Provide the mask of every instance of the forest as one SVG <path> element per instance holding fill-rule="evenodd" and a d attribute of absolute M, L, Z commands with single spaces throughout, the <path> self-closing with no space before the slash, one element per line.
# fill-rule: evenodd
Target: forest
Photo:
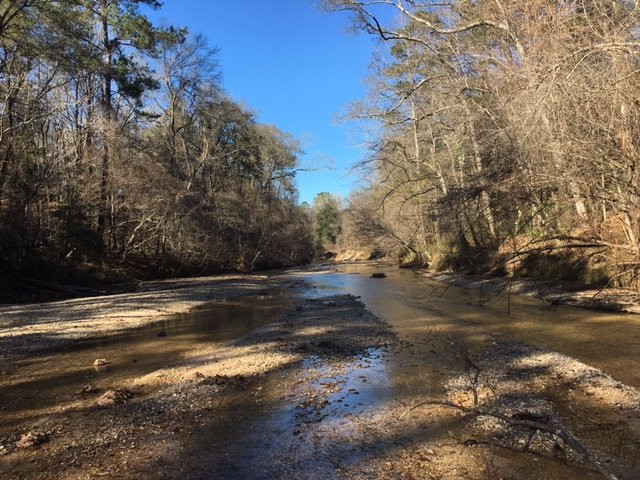
<path fill-rule="evenodd" d="M 353 104 L 348 115 L 366 130 L 370 154 L 357 167 L 366 183 L 342 205 L 339 199 L 321 194 L 313 208 L 299 204 L 295 183 L 302 147 L 295 138 L 273 126 L 259 124 L 251 111 L 224 93 L 215 48 L 203 37 L 178 27 L 152 24 L 144 10 L 161 8 L 156 0 L 10 0 L 0 20 L 0 262 L 6 278 L 111 281 L 131 276 L 171 276 L 201 272 L 243 271 L 306 263 L 325 250 L 363 249 L 406 265 L 479 274 L 521 276 L 608 286 L 637 286 L 640 269 L 639 117 L 638 8 L 634 1 L 598 0 L 508 2 L 504 1 L 326 1 L 326 9 L 350 12 L 354 29 L 379 38 L 380 47 L 372 62 L 368 97 Z M 328 201 L 341 212 L 339 220 L 324 220 L 316 215 Z"/>
<path fill-rule="evenodd" d="M 510 275 L 610 286 L 637 286 L 640 263 L 640 156 L 640 67 L 639 4 L 631 0 L 514 1 L 500 0 L 483 1 L 447 0 L 443 2 L 382 0 L 378 1 L 333 0 L 326 3 L 329 9 L 350 12 L 354 28 L 379 38 L 381 44 L 372 66 L 368 99 L 352 105 L 350 116 L 369 125 L 370 154 L 360 166 L 367 185 L 352 195 L 343 216 L 341 245 L 346 248 L 364 247 L 386 253 L 406 265 L 426 265 L 436 270 L 451 269 L 473 274 Z"/>
<path fill-rule="evenodd" d="M 251 110 L 229 98 L 221 86 L 221 68 L 207 39 L 181 28 L 153 25 L 144 12 L 162 6 L 157 0 L 7 0 L 0 9 L 0 267 L 3 285 L 30 278 L 87 282 L 114 281 L 135 274 L 139 276 L 167 276 L 203 272 L 241 271 L 305 263 L 314 255 L 309 213 L 299 206 L 294 181 L 301 149 L 297 140 L 273 126 L 259 124 Z"/>
<path fill-rule="evenodd" d="M 638 480 L 640 473 L 640 0 L 150 0 L 0 0 L 0 480 L 237 480 Z"/>

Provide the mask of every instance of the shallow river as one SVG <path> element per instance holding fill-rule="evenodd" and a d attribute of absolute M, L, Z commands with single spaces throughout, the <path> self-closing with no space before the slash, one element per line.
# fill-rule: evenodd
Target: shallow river
<path fill-rule="evenodd" d="M 321 271 L 291 272 L 287 274 L 304 280 L 308 285 L 298 292 L 301 296 L 315 298 L 347 293 L 360 297 L 370 311 L 392 324 L 399 335 L 398 347 L 385 351 L 375 351 L 346 365 L 342 373 L 328 372 L 326 376 L 315 377 L 309 382 L 320 396 L 324 384 L 338 381 L 343 388 L 327 397 L 328 404 L 322 411 L 326 422 L 337 430 L 348 431 L 348 418 L 373 419 L 382 411 L 397 408 L 399 403 L 442 393 L 444 381 L 451 372 L 451 363 L 434 352 L 432 342 L 423 340 L 434 333 L 453 337 L 456 342 L 472 348 L 480 348 L 497 337 L 507 337 L 550 348 L 602 369 L 618 379 L 637 388 L 640 384 L 640 369 L 636 369 L 640 356 L 640 316 L 611 314 L 569 307 L 550 310 L 540 301 L 532 298 L 511 296 L 509 315 L 506 296 L 495 300 L 483 308 L 478 307 L 479 292 L 446 286 L 420 277 L 414 272 L 387 267 L 355 265 Z M 323 462 L 329 454 L 333 464 L 348 467 L 372 454 L 391 447 L 378 437 L 375 446 L 358 445 L 337 441 L 319 458 L 305 452 L 299 444 L 286 442 L 296 428 L 296 408 L 284 402 L 273 402 L 270 409 L 247 414 L 241 406 L 229 416 L 234 420 L 242 414 L 247 428 L 242 428 L 233 420 L 218 425 L 213 436 L 234 431 L 234 436 L 228 446 L 229 464 L 216 464 L 210 472 L 220 475 L 234 472 L 238 478 L 273 479 L 267 465 L 276 465 L 282 452 L 291 451 L 308 462 L 308 471 L 316 472 L 327 469 Z M 539 463 L 535 457 L 519 456 L 515 453 L 511 462 L 520 466 L 522 478 L 542 479 L 559 478 L 554 465 Z M 417 438 L 424 440 L 447 435 L 446 427 L 430 422 L 428 432 L 421 426 L 417 432 L 407 432 L 405 440 L 409 444 Z M 619 446 L 612 437 L 610 448 L 615 451 L 626 446 L 624 438 Z M 373 272 L 385 272 L 386 278 L 370 278 Z M 276 391 L 282 379 L 276 376 L 271 389 Z M 640 475 L 640 471 L 634 466 L 630 478 Z M 308 364 L 305 368 L 322 369 L 322 365 Z M 237 452 L 243 452 L 242 461 L 238 464 Z M 392 446 L 403 448 L 402 442 Z"/>
<path fill-rule="evenodd" d="M 318 271 L 292 271 L 277 275 L 304 280 L 307 284 L 292 294 L 306 297 L 318 297 L 346 293 L 361 297 L 368 309 L 394 326 L 402 339 L 411 340 L 433 329 L 471 345 L 486 341 L 489 335 L 501 335 L 549 348 L 573 357 L 600 369 L 631 386 L 640 388 L 640 315 L 607 313 L 571 307 L 550 310 L 538 299 L 513 295 L 510 300 L 512 313 L 508 313 L 506 294 L 481 308 L 478 304 L 479 292 L 445 285 L 424 278 L 411 271 L 389 267 L 362 265 L 347 265 Z M 5 383 L 0 396 L 6 422 L 38 416 L 39 410 L 49 408 L 70 392 L 95 381 L 117 385 L 121 380 L 143 375 L 178 361 L 185 352 L 200 344 L 221 343 L 239 338 L 254 329 L 278 320 L 292 295 L 269 291 L 269 295 L 252 296 L 206 305 L 189 313 L 169 317 L 157 324 L 132 333 L 94 341 L 75 342 L 72 348 L 33 359 L 22 366 L 22 375 L 9 377 L 29 380 Z M 381 365 L 371 365 L 372 371 L 384 369 L 378 377 L 394 377 L 394 384 L 414 385 L 423 382 L 422 365 L 397 356 Z M 89 366 L 94 358 L 108 358 L 111 363 L 108 368 L 95 370 Z M 385 272 L 387 279 L 370 278 L 372 272 Z M 408 354 L 420 354 L 417 345 Z"/>
<path fill-rule="evenodd" d="M 330 378 L 316 377 L 308 382 L 320 391 L 329 380 L 342 384 L 341 390 L 330 395 L 324 412 L 328 417 L 338 419 L 351 415 L 364 415 L 405 397 L 433 393 L 442 389 L 442 379 L 449 373 L 442 362 L 434 361 L 432 346 L 423 337 L 435 331 L 470 346 L 481 345 L 496 337 L 506 337 L 549 348 L 601 369 L 630 386 L 640 389 L 640 315 L 614 314 L 569 307 L 550 310 L 539 300 L 527 297 L 500 297 L 482 308 L 477 305 L 480 292 L 442 285 L 406 270 L 382 266 L 354 265 L 315 270 L 281 272 L 273 275 L 307 282 L 287 293 L 274 292 L 207 305 L 188 314 L 173 316 L 148 328 L 129 334 L 97 341 L 75 343 L 73 348 L 31 359 L 18 367 L 22 375 L 10 375 L 0 392 L 0 404 L 5 427 L 38 419 L 87 383 L 118 384 L 124 379 L 136 378 L 180 361 L 183 354 L 198 345 L 227 342 L 241 337 L 256 328 L 277 321 L 288 304 L 297 296 L 312 298 L 348 293 L 361 298 L 368 309 L 394 326 L 404 347 L 387 352 L 372 351 L 366 358 L 357 358 L 339 375 L 330 372 Z M 212 462 L 210 473 L 236 472 L 238 478 L 263 478 L 260 473 L 267 447 L 265 440 L 296 429 L 296 409 L 283 400 L 258 409 L 248 409 L 240 403 L 201 433 L 199 438 L 211 446 L 217 438 L 225 438 L 230 463 Z M 90 363 L 96 358 L 107 358 L 113 363 L 109 368 L 93 370 Z M 278 385 L 284 378 L 276 374 L 264 387 L 277 393 Z M 323 368 L 312 359 L 303 367 L 318 371 Z M 341 452 L 343 463 L 349 464 L 348 456 L 361 454 Z M 370 278 L 373 272 L 385 272 L 387 278 Z M 287 445 L 276 445 L 275 455 L 285 449 Z M 241 460 L 233 453 L 243 451 Z"/>
<path fill-rule="evenodd" d="M 449 287 L 422 277 L 411 271 L 394 268 L 378 268 L 370 266 L 342 266 L 338 272 L 321 274 L 306 274 L 301 277 L 315 286 L 315 294 L 350 293 L 360 297 L 371 311 L 395 326 L 400 334 L 410 338 L 429 327 L 471 342 L 481 340 L 488 334 L 504 335 L 519 340 L 546 347 L 575 358 L 602 370 L 630 386 L 640 389 L 640 315 L 609 313 L 573 307 L 560 307 L 552 311 L 540 300 L 529 297 L 512 295 L 510 301 L 512 314 L 508 314 L 507 294 L 503 295 L 482 308 L 477 305 L 481 292 L 455 287 Z M 384 272 L 388 276 L 384 279 L 369 278 L 372 272 Z"/>

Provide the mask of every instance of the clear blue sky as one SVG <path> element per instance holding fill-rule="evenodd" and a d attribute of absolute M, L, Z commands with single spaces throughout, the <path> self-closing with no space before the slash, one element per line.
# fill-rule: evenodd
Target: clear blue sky
<path fill-rule="evenodd" d="M 275 125 L 303 141 L 305 155 L 302 160 L 303 166 L 316 166 L 324 168 L 319 171 L 299 173 L 297 183 L 301 201 L 311 202 L 317 193 L 326 191 L 347 196 L 357 178 L 347 176 L 349 167 L 362 158 L 365 152 L 354 134 L 354 125 L 337 123 L 336 118 L 347 109 L 350 102 L 363 98 L 366 91 L 364 84 L 375 43 L 375 39 L 364 34 L 354 35 L 348 32 L 349 17 L 343 12 L 326 13 L 321 9 L 319 0 L 165 0 L 162 10 L 153 13 L 152 17 L 172 25 L 188 27 L 191 32 L 205 34 L 212 45 L 220 48 L 219 57 L 225 90 L 235 99 L 243 102 L 258 114 L 258 121 Z"/>

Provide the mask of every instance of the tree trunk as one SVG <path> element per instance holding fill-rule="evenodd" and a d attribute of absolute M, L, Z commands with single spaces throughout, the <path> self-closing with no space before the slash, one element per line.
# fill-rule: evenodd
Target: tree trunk
<path fill-rule="evenodd" d="M 108 22 L 107 1 L 103 0 L 102 27 L 102 39 L 103 47 L 105 52 L 104 59 L 106 69 L 103 75 L 103 96 L 102 100 L 103 114 L 102 134 L 103 146 L 103 150 L 100 169 L 100 202 L 98 220 L 98 232 L 102 242 L 103 253 L 108 253 L 110 248 L 110 242 L 108 237 L 110 234 L 110 205 L 111 201 L 109 192 L 110 176 L 110 163 L 111 159 L 109 130 L 111 126 L 112 118 L 112 76 L 110 69 L 112 64 L 113 54 L 111 41 L 109 35 L 109 26 Z"/>

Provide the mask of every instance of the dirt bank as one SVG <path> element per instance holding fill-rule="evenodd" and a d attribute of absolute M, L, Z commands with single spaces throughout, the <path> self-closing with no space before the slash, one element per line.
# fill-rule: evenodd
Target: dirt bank
<path fill-rule="evenodd" d="M 354 443 L 385 439 L 393 448 L 379 450 L 343 471 L 343 478 L 355 479 L 381 478 L 406 479 L 558 479 L 639 479 L 638 448 L 640 437 L 640 396 L 636 390 L 626 386 L 597 370 L 558 353 L 497 337 L 482 349 L 469 351 L 434 332 L 415 342 L 433 346 L 433 368 L 443 368 L 442 389 L 435 388 L 431 394 L 418 396 L 409 392 L 397 398 L 395 403 L 377 411 L 369 418 L 358 418 L 355 437 L 349 439 Z M 342 432 L 335 441 L 347 441 Z"/>
<path fill-rule="evenodd" d="M 544 281 L 512 279 L 501 277 L 481 278 L 447 272 L 434 272 L 419 270 L 420 274 L 433 280 L 454 286 L 478 290 L 485 297 L 503 293 L 509 293 L 540 298 L 552 305 L 567 305 L 604 311 L 640 314 L 640 296 L 638 292 L 629 289 L 613 288 L 595 288 L 590 286 L 569 284 L 562 285 Z"/>

